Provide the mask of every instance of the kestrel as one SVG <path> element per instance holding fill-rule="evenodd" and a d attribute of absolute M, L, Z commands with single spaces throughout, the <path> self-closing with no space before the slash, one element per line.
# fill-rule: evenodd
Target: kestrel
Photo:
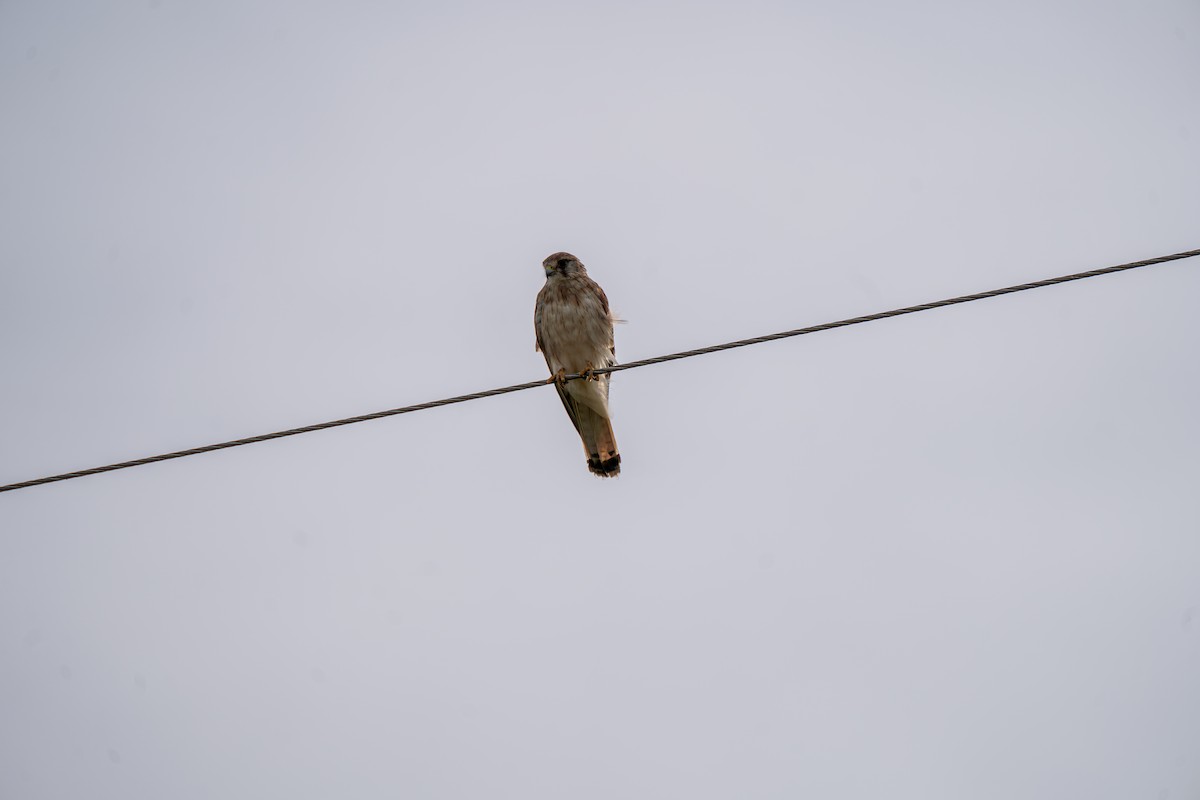
<path fill-rule="evenodd" d="M 610 374 L 592 375 L 591 370 L 606 368 L 616 363 L 613 330 L 614 321 L 605 293 L 588 275 L 584 265 L 571 253 L 559 252 L 548 256 L 543 263 L 547 281 L 537 296 L 534 319 L 537 350 L 543 353 L 562 402 L 583 443 L 589 470 L 600 477 L 616 477 L 620 470 L 620 457 L 611 423 L 608 402 Z M 585 379 L 563 381 L 565 374 L 583 374 Z"/>

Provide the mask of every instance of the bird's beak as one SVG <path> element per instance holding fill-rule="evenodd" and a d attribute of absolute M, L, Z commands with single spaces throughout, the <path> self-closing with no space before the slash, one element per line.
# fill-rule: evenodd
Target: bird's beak
<path fill-rule="evenodd" d="M 550 265 L 543 265 L 546 276 L 548 277 L 555 272 L 554 266 Z"/>

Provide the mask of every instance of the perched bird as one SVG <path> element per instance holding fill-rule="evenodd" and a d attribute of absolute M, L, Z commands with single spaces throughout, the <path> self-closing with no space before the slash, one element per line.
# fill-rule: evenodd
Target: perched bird
<path fill-rule="evenodd" d="M 613 330 L 614 319 L 604 291 L 589 277 L 583 264 L 571 253 L 559 252 L 548 256 L 543 263 L 547 281 L 537 296 L 534 320 L 537 350 L 543 353 L 562 402 L 583 443 L 589 470 L 598 476 L 613 477 L 620 473 L 620 458 L 611 422 L 608 403 L 610 374 L 595 375 L 590 372 L 616 364 Z M 584 379 L 564 381 L 565 374 L 584 374 Z"/>

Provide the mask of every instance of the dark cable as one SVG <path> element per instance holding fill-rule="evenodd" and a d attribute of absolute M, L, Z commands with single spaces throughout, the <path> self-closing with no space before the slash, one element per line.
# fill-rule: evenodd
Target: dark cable
<path fill-rule="evenodd" d="M 630 362 L 592 371 L 596 375 L 617 372 L 782 339 L 798 336 L 1019 292 L 1192 257 L 1200 255 L 1199 249 L 972 294 L 751 338 Z M 544 386 L 549 381 L 539 380 L 392 409 L 163 454 L 0 486 L 0 492 L 9 491 L 234 447 L 423 410 Z M 569 374 L 565 380 L 575 380 L 582 377 L 578 374 Z"/>

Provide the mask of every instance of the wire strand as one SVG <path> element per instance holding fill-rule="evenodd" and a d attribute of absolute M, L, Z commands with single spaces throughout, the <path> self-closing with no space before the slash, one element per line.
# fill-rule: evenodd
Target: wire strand
<path fill-rule="evenodd" d="M 1026 283 L 827 323 L 619 364 L 592 371 L 596 375 L 611 373 L 783 339 L 975 301 L 1173 261 L 1200 255 L 1198 249 Z M 544 386 L 553 381 L 538 380 L 351 417 L 239 439 L 0 486 L 0 492 L 4 492 L 174 459 L 347 425 L 440 407 Z M 567 381 L 583 377 L 577 373 L 565 376 Z"/>

